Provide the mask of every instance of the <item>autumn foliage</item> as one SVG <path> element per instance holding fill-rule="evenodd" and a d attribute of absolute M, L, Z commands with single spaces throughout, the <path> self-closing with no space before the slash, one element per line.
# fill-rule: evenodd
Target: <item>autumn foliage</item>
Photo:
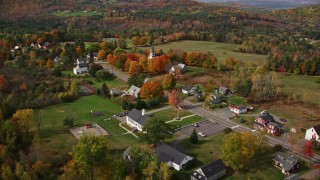
<path fill-rule="evenodd" d="M 140 92 L 141 98 L 152 99 L 158 99 L 162 97 L 163 95 L 163 90 L 161 85 L 160 82 L 156 81 L 152 81 L 144 83 L 142 87 Z"/>
<path fill-rule="evenodd" d="M 179 106 L 180 102 L 179 95 L 179 91 L 177 90 L 171 90 L 173 91 L 169 92 L 168 97 L 168 101 L 169 105 L 174 106 Z"/>
<path fill-rule="evenodd" d="M 6 78 L 2 75 L 0 75 L 0 91 L 4 91 L 8 90 L 8 82 Z"/>
<path fill-rule="evenodd" d="M 152 74 L 160 74 L 165 72 L 170 66 L 170 62 L 169 58 L 165 53 L 164 55 L 153 57 L 150 61 L 148 65 L 148 72 Z"/>

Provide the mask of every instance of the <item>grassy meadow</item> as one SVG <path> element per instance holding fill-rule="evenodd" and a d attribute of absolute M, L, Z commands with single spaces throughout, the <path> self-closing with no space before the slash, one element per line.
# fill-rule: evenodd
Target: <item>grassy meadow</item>
<path fill-rule="evenodd" d="M 281 83 L 283 86 L 283 91 L 289 94 L 293 94 L 292 93 L 297 95 L 304 96 L 302 100 L 306 101 L 311 103 L 320 105 L 320 83 L 316 83 L 316 78 L 315 76 L 311 76 L 297 75 L 286 73 L 278 73 L 281 81 Z"/>
<path fill-rule="evenodd" d="M 159 48 L 166 52 L 170 49 L 180 49 L 187 52 L 187 53 L 196 52 L 205 52 L 209 51 L 213 53 L 217 58 L 219 62 L 223 61 L 225 59 L 229 56 L 230 56 L 236 59 L 240 59 L 245 62 L 249 61 L 254 62 L 258 64 L 262 64 L 266 58 L 266 56 L 264 55 L 252 54 L 247 53 L 233 52 L 237 47 L 237 45 L 233 44 L 229 44 L 216 42 L 204 41 L 198 41 L 184 40 L 182 41 L 170 42 L 165 44 L 155 45 L 155 49 Z M 150 49 L 150 47 L 140 47 L 138 48 L 145 49 Z"/>

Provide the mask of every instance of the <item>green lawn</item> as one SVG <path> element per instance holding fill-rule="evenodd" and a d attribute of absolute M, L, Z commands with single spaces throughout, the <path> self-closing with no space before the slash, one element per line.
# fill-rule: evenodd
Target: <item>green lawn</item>
<path fill-rule="evenodd" d="M 90 96 L 86 96 L 82 97 L 74 102 L 68 103 L 59 104 L 47 107 L 41 109 L 42 123 L 42 129 L 58 129 L 63 128 L 63 119 L 69 116 L 74 118 L 74 126 L 81 125 L 87 122 L 103 122 L 105 118 L 110 117 L 114 114 L 121 111 L 121 107 L 115 104 L 108 100 L 95 95 Z M 90 118 L 89 114 L 90 110 L 103 112 L 107 115 L 102 117 Z"/>
<path fill-rule="evenodd" d="M 320 100 L 319 102 L 320 96 L 320 84 L 315 82 L 317 81 L 315 76 L 311 76 L 297 75 L 286 73 L 278 73 L 281 81 L 281 83 L 283 86 L 283 91 L 286 92 L 290 94 L 294 93 L 298 95 L 308 94 L 308 95 L 305 100 L 312 103 L 320 105 Z"/>
<path fill-rule="evenodd" d="M 36 110 L 36 112 L 40 112 L 42 118 L 41 125 L 41 129 L 43 137 L 46 141 L 51 142 L 46 144 L 46 146 L 60 148 L 69 150 L 72 145 L 76 142 L 75 138 L 69 133 L 68 128 L 63 126 L 63 119 L 68 116 L 74 117 L 74 126 L 81 126 L 87 122 L 95 122 L 112 134 L 107 137 L 109 144 L 110 149 L 115 150 L 123 150 L 129 146 L 138 143 L 138 140 L 130 134 L 123 135 L 126 131 L 119 126 L 119 121 L 115 119 L 105 120 L 110 117 L 114 114 L 121 111 L 121 107 L 115 104 L 108 100 L 95 95 L 91 96 L 86 96 L 82 97 L 74 102 L 68 103 L 59 104 Z M 95 111 L 104 112 L 106 116 L 91 118 L 89 114 L 90 110 Z"/>
<path fill-rule="evenodd" d="M 94 84 L 88 84 L 96 88 L 101 88 L 101 87 L 104 81 L 109 88 L 120 87 L 126 87 L 127 83 L 122 80 L 115 77 L 114 79 L 107 80 L 103 81 L 99 81 L 95 78 L 92 77 L 88 75 L 75 75 L 72 70 L 64 70 L 66 71 L 62 71 L 63 76 L 68 77 L 70 73 L 70 76 L 71 78 L 87 80 L 88 81 L 90 81 Z"/>
<path fill-rule="evenodd" d="M 102 12 L 88 11 L 87 12 L 83 11 L 77 11 L 73 12 L 65 11 L 59 11 L 61 12 L 56 12 L 52 13 L 53 15 L 61 17 L 79 16 L 87 17 L 90 16 L 102 16 L 103 14 Z"/>
<path fill-rule="evenodd" d="M 216 42 L 204 41 L 197 41 L 185 40 L 183 41 L 172 42 L 168 43 L 159 45 L 155 45 L 155 48 L 159 48 L 166 52 L 170 49 L 180 49 L 189 53 L 192 52 L 204 52 L 209 51 L 211 52 L 218 58 L 219 62 L 220 62 L 230 56 L 236 59 L 240 59 L 243 61 L 250 61 L 254 62 L 258 64 L 262 64 L 266 58 L 266 56 L 264 55 L 251 54 L 245 53 L 233 52 L 237 47 L 237 45 L 233 44 L 220 43 Z M 141 49 L 150 49 L 150 47 L 141 47 Z"/>
<path fill-rule="evenodd" d="M 162 120 L 167 121 L 173 120 L 173 119 L 177 117 L 177 110 L 173 108 L 169 108 L 171 109 L 168 109 L 154 113 L 152 114 L 156 117 L 157 117 Z M 179 117 L 182 117 L 187 116 L 193 114 L 188 111 L 182 110 L 181 112 L 180 110 Z"/>
<path fill-rule="evenodd" d="M 177 121 L 171 122 L 169 124 L 175 127 L 179 127 L 188 125 L 196 123 L 201 121 L 204 119 L 201 117 L 196 115 L 191 117 L 186 118 L 181 121 Z"/>
<path fill-rule="evenodd" d="M 244 105 L 247 101 L 247 99 L 243 97 L 237 96 L 230 96 L 232 97 L 228 98 L 228 102 L 233 105 Z"/>

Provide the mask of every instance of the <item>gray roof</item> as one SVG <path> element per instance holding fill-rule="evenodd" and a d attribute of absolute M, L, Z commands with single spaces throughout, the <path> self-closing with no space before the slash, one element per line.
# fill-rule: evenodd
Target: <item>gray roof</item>
<path fill-rule="evenodd" d="M 259 118 L 263 119 L 266 123 L 273 122 L 275 122 L 274 117 L 273 119 L 273 115 L 272 117 L 269 113 L 264 113 L 260 115 L 259 114 Z"/>
<path fill-rule="evenodd" d="M 278 152 L 276 156 L 275 156 L 273 160 L 278 162 L 282 164 L 283 165 L 282 168 L 288 171 L 293 168 L 296 163 L 297 163 L 299 162 L 295 159 L 282 152 Z"/>
<path fill-rule="evenodd" d="M 138 110 L 134 108 L 127 114 L 128 117 L 141 125 L 144 126 L 144 125 L 150 117 L 149 116 L 145 114 L 146 115 L 142 115 L 142 111 Z"/>
<path fill-rule="evenodd" d="M 179 163 L 180 165 L 183 161 L 187 156 L 187 155 L 181 152 L 167 144 L 163 143 L 164 144 L 159 145 L 155 150 L 158 155 L 159 153 L 159 158 L 160 162 L 167 162 L 171 161 L 179 165 Z"/>
<path fill-rule="evenodd" d="M 111 88 L 110 91 L 110 93 L 114 94 L 118 94 L 117 95 L 121 93 L 121 91 L 117 88 Z"/>
<path fill-rule="evenodd" d="M 293 174 L 289 176 L 284 179 L 285 180 L 300 180 L 300 178 L 297 174 Z"/>
<path fill-rule="evenodd" d="M 318 125 L 317 125 L 313 127 L 317 134 L 320 135 L 320 124 Z"/>
<path fill-rule="evenodd" d="M 229 88 L 222 86 L 219 87 L 219 91 L 227 92 L 225 91 L 229 90 Z"/>
<path fill-rule="evenodd" d="M 77 65 L 80 67 L 78 68 L 82 68 L 87 67 L 86 58 L 78 58 L 77 61 Z"/>
<path fill-rule="evenodd" d="M 204 174 L 207 179 L 208 179 L 212 176 L 226 169 L 226 167 L 222 160 L 220 159 L 217 160 L 203 166 L 200 168 Z"/>

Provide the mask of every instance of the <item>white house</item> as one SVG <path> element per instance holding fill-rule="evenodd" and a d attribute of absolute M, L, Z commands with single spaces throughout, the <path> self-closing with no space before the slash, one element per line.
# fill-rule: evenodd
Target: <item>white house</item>
<path fill-rule="evenodd" d="M 185 85 L 182 89 L 182 93 L 188 95 L 194 95 L 198 90 L 199 89 L 195 86 L 189 85 Z"/>
<path fill-rule="evenodd" d="M 124 91 L 124 95 L 128 95 L 133 96 L 136 98 L 140 97 L 139 96 L 140 91 L 141 89 L 140 88 L 133 85 L 129 88 L 129 90 L 125 92 Z"/>
<path fill-rule="evenodd" d="M 319 142 L 320 142 L 320 138 L 319 140 L 320 134 L 320 124 L 315 126 L 307 130 L 306 131 L 305 139 L 308 140 L 315 140 Z"/>
<path fill-rule="evenodd" d="M 74 74 L 81 74 L 86 73 L 88 72 L 88 68 L 86 60 L 86 58 L 78 58 L 77 61 L 77 66 L 74 68 L 73 69 Z"/>
<path fill-rule="evenodd" d="M 179 151 L 167 144 L 163 143 L 156 148 L 155 151 L 159 156 L 159 161 L 162 162 L 167 163 L 169 167 L 171 167 L 177 170 L 178 171 L 182 170 L 188 162 L 194 159 L 194 158 L 183 153 Z"/>
<path fill-rule="evenodd" d="M 170 68 L 170 73 L 174 74 L 175 75 L 180 73 L 180 74 L 185 72 L 186 70 L 186 65 L 181 63 L 177 64 L 179 65 L 175 65 Z"/>
<path fill-rule="evenodd" d="M 127 114 L 126 119 L 126 123 L 131 127 L 135 128 L 139 131 L 142 131 L 143 127 L 147 121 L 150 117 L 149 116 L 145 114 L 145 110 L 143 108 L 142 111 L 138 110 L 134 108 Z"/>
<path fill-rule="evenodd" d="M 231 105 L 233 106 L 229 106 L 230 111 L 231 111 L 237 114 L 246 113 L 247 111 L 247 110 L 246 106 L 237 106 Z"/>

